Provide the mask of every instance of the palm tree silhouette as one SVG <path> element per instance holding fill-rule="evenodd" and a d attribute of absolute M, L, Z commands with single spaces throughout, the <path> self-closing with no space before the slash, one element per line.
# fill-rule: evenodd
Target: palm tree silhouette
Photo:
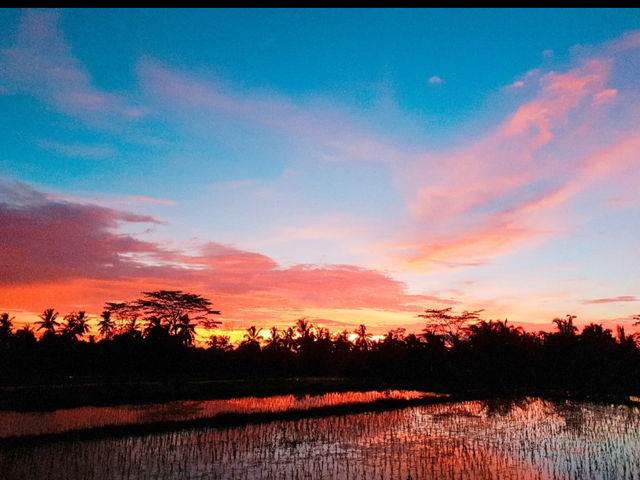
<path fill-rule="evenodd" d="M 260 329 L 253 325 L 247 328 L 247 333 L 244 334 L 244 339 L 243 343 L 247 344 L 251 344 L 258 345 L 263 338 L 260 334 Z"/>
<path fill-rule="evenodd" d="M 12 322 L 14 319 L 14 317 L 9 317 L 9 313 L 4 312 L 0 316 L 0 339 L 7 338 L 11 336 L 12 332 Z"/>
<path fill-rule="evenodd" d="M 357 336 L 355 339 L 355 344 L 358 349 L 362 351 L 368 350 L 372 342 L 371 338 L 371 334 L 368 334 L 365 324 L 360 324 L 358 328 L 354 332 Z"/>
<path fill-rule="evenodd" d="M 217 350 L 225 352 L 233 350 L 233 346 L 230 344 L 228 336 L 218 335 L 211 335 L 207 343 L 209 347 L 213 350 Z"/>
<path fill-rule="evenodd" d="M 313 324 L 306 318 L 305 317 L 297 319 L 295 326 L 298 336 L 295 340 L 294 347 L 298 352 L 305 352 L 309 350 L 312 346 L 314 339 Z"/>
<path fill-rule="evenodd" d="M 295 331 L 293 327 L 289 327 L 283 331 L 283 335 L 281 340 L 284 348 L 291 351 L 295 350 L 296 346 L 295 337 Z"/>
<path fill-rule="evenodd" d="M 573 325 L 573 321 L 578 317 L 575 315 L 571 315 L 567 314 L 565 319 L 554 318 L 552 322 L 555 323 L 558 330 L 558 332 L 561 336 L 572 337 L 576 335 L 578 328 Z"/>
<path fill-rule="evenodd" d="M 101 314 L 101 320 L 98 322 L 99 332 L 104 338 L 110 338 L 113 334 L 115 328 L 115 324 L 111 317 L 111 312 L 105 309 Z"/>
<path fill-rule="evenodd" d="M 296 329 L 301 338 L 306 339 L 313 335 L 313 324 L 305 317 L 299 318 L 296 322 Z"/>
<path fill-rule="evenodd" d="M 280 332 L 276 326 L 272 326 L 269 332 L 269 338 L 267 342 L 267 346 L 269 349 L 276 350 L 281 346 L 282 340 L 280 336 Z"/>
<path fill-rule="evenodd" d="M 77 313 L 72 313 L 64 317 L 65 323 L 63 326 L 63 334 L 64 334 L 73 339 L 76 340 L 85 335 L 89 330 L 88 319 L 84 311 L 80 311 Z"/>
<path fill-rule="evenodd" d="M 188 313 L 180 316 L 176 325 L 176 334 L 181 341 L 186 347 L 192 344 L 194 339 L 195 333 L 195 325 L 191 323 Z"/>
<path fill-rule="evenodd" d="M 50 309 L 45 309 L 43 313 L 38 317 L 42 320 L 34 323 L 39 326 L 37 330 L 45 330 L 45 335 L 55 335 L 55 329 L 60 325 L 57 319 L 58 313 L 52 308 L 48 308 Z"/>

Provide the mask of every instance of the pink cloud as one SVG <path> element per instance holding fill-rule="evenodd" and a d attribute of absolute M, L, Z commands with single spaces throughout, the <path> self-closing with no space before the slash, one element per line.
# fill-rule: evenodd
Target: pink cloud
<path fill-rule="evenodd" d="M 606 103 L 613 100 L 617 94 L 617 89 L 606 89 L 601 91 L 594 96 L 594 102 L 593 100 L 594 105 L 598 105 Z"/>
<path fill-rule="evenodd" d="M 45 195 L 22 184 L 12 184 L 0 182 L 0 259 L 2 274 L 0 282 L 5 284 L 39 282 L 45 279 L 59 279 L 81 277 L 92 278 L 120 276 L 140 268 L 127 257 L 138 254 L 160 255 L 160 251 L 156 245 L 118 233 L 118 227 L 123 223 L 158 223 L 153 217 L 86 204 L 82 204 L 50 199 Z"/>
<path fill-rule="evenodd" d="M 100 206 L 52 198 L 22 184 L 2 182 L 0 188 L 0 251 L 3 288 L 0 303 L 1 308 L 43 309 L 48 302 L 63 310 L 92 308 L 95 315 L 104 301 L 132 299 L 142 291 L 156 288 L 176 288 L 198 291 L 215 299 L 216 307 L 233 318 L 276 317 L 284 313 L 312 308 L 329 309 L 372 309 L 399 312 L 420 310 L 424 304 L 445 304 L 453 302 L 432 296 L 407 294 L 405 284 L 379 271 L 348 265 L 296 265 L 284 268 L 268 256 L 212 242 L 199 245 L 196 253 L 190 255 L 120 233 L 120 226 L 129 223 L 158 223 L 155 218 Z"/>
<path fill-rule="evenodd" d="M 640 301 L 636 296 L 619 296 L 612 298 L 603 298 L 588 300 L 583 301 L 584 304 L 602 304 L 606 303 L 629 302 L 636 302 Z"/>
<path fill-rule="evenodd" d="M 0 75 L 7 83 L 6 87 L 10 91 L 27 92 L 45 101 L 62 112 L 93 121 L 113 115 L 119 118 L 135 118 L 143 114 L 143 110 L 138 107 L 131 106 L 122 96 L 101 91 L 92 84 L 91 78 L 85 67 L 73 54 L 59 27 L 59 13 L 54 11 L 25 10 L 22 15 L 18 29 L 14 37 L 13 45 L 0 51 L 1 66 Z"/>
<path fill-rule="evenodd" d="M 458 147 L 445 154 L 435 153 L 425 154 L 400 176 L 406 191 L 408 212 L 414 225 L 406 229 L 401 237 L 384 243 L 395 258 L 404 259 L 410 266 L 482 264 L 488 259 L 569 231 L 572 223 L 566 219 L 573 199 L 584 196 L 612 182 L 622 185 L 626 176 L 633 175 L 639 163 L 640 133 L 637 129 L 638 102 L 635 90 L 611 88 L 612 73 L 620 59 L 601 53 L 582 60 L 569 71 L 526 75 L 527 84 L 537 82 L 538 88 L 532 98 L 517 106 L 503 122 L 472 144 Z"/>

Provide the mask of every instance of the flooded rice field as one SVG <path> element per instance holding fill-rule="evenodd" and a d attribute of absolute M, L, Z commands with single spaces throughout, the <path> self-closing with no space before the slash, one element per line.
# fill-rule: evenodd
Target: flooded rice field
<path fill-rule="evenodd" d="M 292 420 L 277 420 L 234 427 L 207 427 L 144 435 L 86 440 L 54 441 L 27 446 L 7 446 L 0 451 L 1 478 L 16 479 L 349 479 L 613 479 L 640 478 L 640 411 L 637 406 L 599 404 L 579 401 L 551 401 L 538 398 L 525 398 L 517 401 L 465 401 L 413 406 L 392 410 Z"/>
<path fill-rule="evenodd" d="M 114 426 L 185 422 L 201 419 L 208 419 L 223 415 L 234 414 L 248 415 L 255 414 L 274 414 L 295 411 L 304 411 L 350 405 L 371 404 L 378 402 L 422 400 L 444 398 L 449 395 L 406 390 L 335 392 L 322 394 L 284 395 L 265 397 L 247 397 L 201 401 L 176 401 L 159 404 L 127 405 L 108 407 L 85 407 L 55 410 L 51 412 L 26 412 L 0 411 L 0 439 L 30 435 L 57 434 L 72 431 Z"/>

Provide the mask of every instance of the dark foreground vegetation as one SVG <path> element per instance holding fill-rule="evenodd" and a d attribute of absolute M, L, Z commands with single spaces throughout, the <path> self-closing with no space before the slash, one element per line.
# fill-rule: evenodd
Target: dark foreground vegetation
<path fill-rule="evenodd" d="M 333 333 L 303 318 L 287 329 L 273 328 L 267 333 L 250 326 L 242 342 L 232 346 L 227 337 L 212 335 L 205 346 L 195 346 L 196 326 L 214 328 L 218 314 L 202 296 L 175 291 L 146 292 L 141 299 L 127 303 L 108 303 L 97 325 L 98 331 L 91 336 L 88 317 L 82 312 L 69 314 L 61 320 L 53 309 L 46 310 L 34 326 L 15 330 L 8 314 L 0 314 L 0 408 L 38 408 L 89 403 L 134 402 L 257 394 L 295 393 L 379 387 L 412 388 L 455 393 L 494 394 L 565 392 L 587 395 L 637 395 L 640 391 L 640 351 L 636 338 L 619 327 L 615 335 L 600 324 L 589 324 L 579 333 L 572 316 L 554 319 L 555 332 L 525 332 L 505 321 L 480 319 L 480 311 L 456 313 L 449 308 L 424 311 L 425 329 L 418 334 L 398 329 L 389 331 L 383 339 L 374 342 L 363 324 L 354 332 L 345 331 Z M 292 377 L 339 377 L 339 380 L 293 382 Z"/>

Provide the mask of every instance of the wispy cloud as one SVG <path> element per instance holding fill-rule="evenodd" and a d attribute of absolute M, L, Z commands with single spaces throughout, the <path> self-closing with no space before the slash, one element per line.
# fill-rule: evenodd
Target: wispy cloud
<path fill-rule="evenodd" d="M 149 99 L 167 108 L 176 110 L 183 114 L 190 111 L 189 117 L 205 123 L 216 118 L 241 122 L 282 134 L 315 150 L 327 160 L 360 160 L 385 163 L 400 162 L 410 151 L 388 141 L 379 135 L 371 134 L 353 118 L 330 103 L 321 101 L 294 102 L 283 96 L 261 92 L 240 92 L 218 82 L 174 69 L 148 58 L 140 62 L 138 70 L 143 89 L 147 91 Z"/>
<path fill-rule="evenodd" d="M 582 301 L 585 304 L 604 304 L 608 303 L 629 302 L 636 302 L 640 301 L 636 296 L 631 296 L 626 295 L 610 298 L 602 298 L 587 300 Z"/>
<path fill-rule="evenodd" d="M 59 27 L 59 13 L 54 11 L 24 10 L 12 46 L 0 51 L 0 77 L 6 82 L 6 89 L 10 92 L 25 92 L 37 97 L 62 113 L 73 115 L 94 122 L 103 121 L 114 116 L 120 120 L 138 118 L 144 115 L 144 109 L 133 105 L 121 95 L 103 91 L 93 85 L 90 75 L 80 60 L 74 56 L 72 50 Z"/>
<path fill-rule="evenodd" d="M 426 153 L 401 175 L 402 184 L 406 185 L 408 212 L 413 223 L 402 236 L 385 244 L 395 258 L 404 259 L 410 266 L 422 268 L 449 262 L 477 262 L 481 264 L 487 259 L 550 237 L 570 233 L 572 226 L 565 213 L 572 200 L 607 182 L 617 182 L 625 175 L 634 174 L 640 161 L 636 153 L 640 140 L 640 126 L 637 121 L 640 104 L 637 100 L 637 88 L 627 84 L 625 92 L 611 86 L 613 73 L 622 60 L 607 54 L 614 49 L 609 45 L 592 56 L 581 59 L 576 66 L 564 72 L 532 73 L 523 77 L 536 88 L 535 95 L 516 107 L 506 119 L 473 144 L 460 146 L 447 153 Z M 629 49 L 635 44 L 623 39 Z"/>

